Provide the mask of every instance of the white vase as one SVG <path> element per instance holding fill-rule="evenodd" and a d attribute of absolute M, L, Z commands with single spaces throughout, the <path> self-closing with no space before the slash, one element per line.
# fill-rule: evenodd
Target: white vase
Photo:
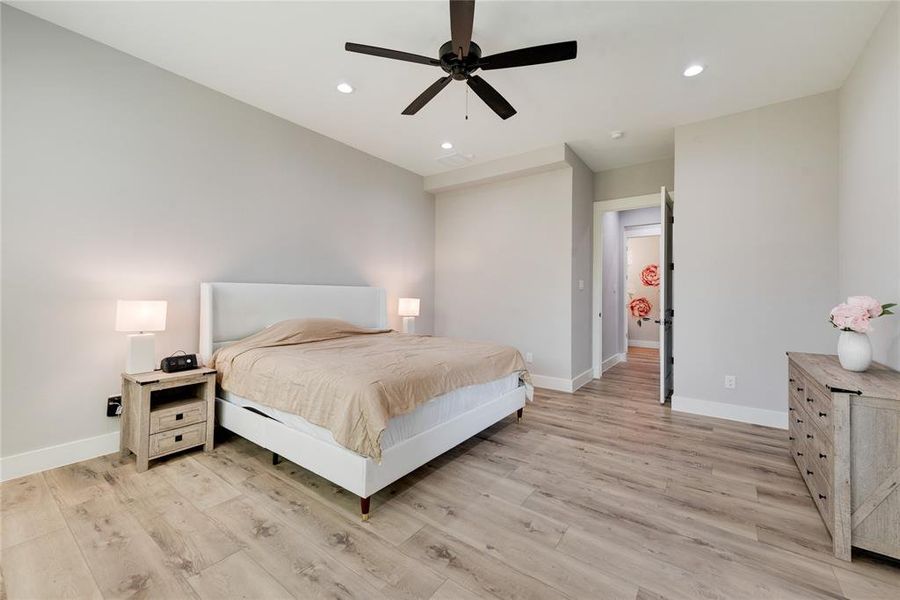
<path fill-rule="evenodd" d="M 868 369 L 872 361 L 872 349 L 870 340 L 867 334 L 851 331 L 842 331 L 839 338 L 838 345 L 838 355 L 841 366 L 846 370 L 856 372 L 862 372 Z"/>

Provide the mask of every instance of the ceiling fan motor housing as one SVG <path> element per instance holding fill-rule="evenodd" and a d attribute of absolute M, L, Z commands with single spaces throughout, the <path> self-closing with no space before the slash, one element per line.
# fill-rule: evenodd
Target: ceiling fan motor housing
<path fill-rule="evenodd" d="M 470 42 L 469 53 L 460 60 L 458 53 L 453 48 L 452 40 L 442 45 L 439 51 L 441 68 L 456 80 L 465 80 L 473 72 L 479 68 L 478 63 L 482 55 L 481 48 L 474 42 Z"/>

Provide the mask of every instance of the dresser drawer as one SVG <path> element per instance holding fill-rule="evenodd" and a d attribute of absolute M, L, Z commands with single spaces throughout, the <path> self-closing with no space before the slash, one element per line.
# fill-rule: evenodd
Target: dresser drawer
<path fill-rule="evenodd" d="M 156 434 L 150 436 L 149 449 L 149 457 L 153 458 L 202 444 L 206 441 L 206 422 L 200 422 L 192 425 L 171 430 Z"/>
<path fill-rule="evenodd" d="M 824 389 L 815 384 L 806 386 L 806 408 L 813 421 L 819 427 L 831 438 L 832 436 L 833 420 L 831 395 Z"/>
<path fill-rule="evenodd" d="M 151 409 L 150 416 L 150 433 L 153 434 L 205 421 L 207 420 L 207 402 L 202 399 L 197 398 L 164 404 L 158 408 Z"/>

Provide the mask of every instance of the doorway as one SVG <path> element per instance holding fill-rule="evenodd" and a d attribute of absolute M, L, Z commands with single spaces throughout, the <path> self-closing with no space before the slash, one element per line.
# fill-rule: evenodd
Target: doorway
<path fill-rule="evenodd" d="M 594 203 L 593 300 L 593 363 L 594 377 L 602 377 L 603 372 L 628 359 L 628 347 L 650 346 L 654 340 L 659 348 L 642 348 L 640 360 L 649 362 L 652 358 L 645 354 L 656 353 L 660 385 L 660 402 L 665 402 L 672 396 L 673 378 L 672 334 L 674 318 L 672 284 L 674 264 L 671 253 L 674 218 L 671 194 L 663 187 L 659 193 Z M 630 288 L 625 279 L 628 256 L 628 238 L 647 238 L 654 234 L 657 250 L 656 268 L 647 269 L 648 282 L 654 283 L 654 277 L 659 277 L 657 286 L 638 286 L 640 274 L 632 277 Z M 645 293 L 647 288 L 658 288 L 652 297 L 659 300 L 654 304 Z M 645 327 L 657 330 L 655 340 L 643 333 Z M 652 225 L 657 226 L 653 231 L 645 228 Z M 651 266 L 650 262 L 640 268 Z M 629 326 L 633 332 L 628 335 Z"/>

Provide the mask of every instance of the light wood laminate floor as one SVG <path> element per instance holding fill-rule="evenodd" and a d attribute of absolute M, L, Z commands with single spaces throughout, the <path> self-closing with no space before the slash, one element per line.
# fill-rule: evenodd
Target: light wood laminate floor
<path fill-rule="evenodd" d="M 572 395 L 539 390 L 520 425 L 510 417 L 373 497 L 371 521 L 359 522 L 357 498 L 287 462 L 273 468 L 269 453 L 237 437 L 225 437 L 212 454 L 192 453 L 165 460 L 144 474 L 135 473 L 134 460 L 111 455 L 2 484 L 2 598 L 290 598 L 624 598 L 629 599 L 900 598 L 900 567 L 861 553 L 849 564 L 831 558 L 827 533 L 787 452 L 786 432 L 676 413 L 658 405 L 655 351 L 634 351 L 629 359 Z"/>

